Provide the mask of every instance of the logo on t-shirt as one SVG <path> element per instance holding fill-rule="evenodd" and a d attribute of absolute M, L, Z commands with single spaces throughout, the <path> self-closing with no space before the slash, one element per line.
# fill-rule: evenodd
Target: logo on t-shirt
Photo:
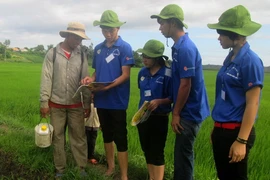
<path fill-rule="evenodd" d="M 144 81 L 145 77 L 143 76 L 139 79 L 142 81 Z"/>
<path fill-rule="evenodd" d="M 237 79 L 239 78 L 239 72 L 237 68 L 235 67 L 230 68 L 232 69 L 228 69 L 226 74 L 231 77 Z"/>
<path fill-rule="evenodd" d="M 195 67 L 189 67 L 189 68 L 185 66 L 184 65 L 184 69 L 183 67 L 184 71 L 186 71 L 191 69 L 195 69 Z"/>
<path fill-rule="evenodd" d="M 164 79 L 165 78 L 161 76 L 156 79 L 156 83 L 163 84 Z"/>

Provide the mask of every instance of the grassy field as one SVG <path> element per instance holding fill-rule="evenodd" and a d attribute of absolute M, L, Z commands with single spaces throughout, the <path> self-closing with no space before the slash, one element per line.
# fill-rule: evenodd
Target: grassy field
<path fill-rule="evenodd" d="M 42 64 L 36 63 L 8 63 L 0 62 L 0 150 L 11 153 L 18 164 L 22 164 L 29 169 L 29 172 L 34 171 L 42 173 L 46 172 L 47 179 L 53 177 L 54 169 L 52 161 L 52 147 L 43 149 L 34 146 L 34 128 L 39 121 L 39 96 L 40 74 Z M 270 115 L 269 106 L 270 108 L 270 74 L 266 73 L 258 119 L 256 123 L 257 137 L 255 145 L 250 154 L 249 167 L 249 180 L 270 180 L 270 148 L 269 144 L 270 140 L 270 136 L 269 132 L 270 126 L 270 121 L 267 120 Z M 137 74 L 139 69 L 133 68 L 131 78 L 131 94 L 128 112 L 128 129 L 129 151 L 129 170 L 130 180 L 145 180 L 147 172 L 145 166 L 145 162 L 138 139 L 137 129 L 129 124 L 132 117 L 137 109 L 139 97 L 139 93 L 136 82 Z M 195 180 L 212 180 L 216 179 L 213 159 L 210 141 L 210 133 L 214 123 L 210 117 L 203 122 L 195 144 Z M 171 179 L 173 170 L 173 154 L 174 140 L 175 136 L 170 128 L 165 150 L 166 162 L 166 179 Z M 204 73 L 206 86 L 211 108 L 213 107 L 214 100 L 215 82 L 216 71 L 205 71 Z M 89 167 L 87 170 L 92 180 L 97 179 L 101 180 L 110 179 L 103 176 L 102 170 L 97 167 Z M 101 134 L 99 134 L 96 149 L 101 158 L 100 162 L 104 162 L 104 155 L 103 144 Z M 69 157 L 68 173 L 65 179 L 76 179 L 77 175 L 74 169 L 74 164 Z M 12 179 L 16 176 L 5 177 L 0 175 L 0 179 Z M 46 179 L 41 177 L 39 179 Z"/>

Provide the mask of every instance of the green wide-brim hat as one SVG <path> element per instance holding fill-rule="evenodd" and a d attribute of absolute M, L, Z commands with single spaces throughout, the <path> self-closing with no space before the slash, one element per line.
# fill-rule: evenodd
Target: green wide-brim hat
<path fill-rule="evenodd" d="M 97 25 L 101 26 L 114 27 L 112 28 L 116 27 L 119 27 L 126 23 L 127 22 L 120 22 L 118 18 L 118 16 L 114 11 L 110 10 L 105 10 L 107 11 L 104 11 L 101 17 L 100 21 L 96 20 L 93 23 L 94 26 L 99 26 Z"/>
<path fill-rule="evenodd" d="M 251 21 L 250 13 L 249 12 L 244 6 L 240 5 L 239 5 L 225 11 L 219 18 L 219 22 L 214 24 L 207 24 L 208 28 L 212 29 L 216 29 L 229 31 L 244 36 L 249 36 L 253 34 L 261 28 L 261 24 Z"/>
<path fill-rule="evenodd" d="M 152 58 L 162 57 L 167 60 L 168 60 L 168 56 L 164 55 L 163 55 L 165 48 L 164 49 L 164 44 L 161 42 L 157 40 L 152 39 L 148 41 L 147 41 L 143 48 L 139 48 L 136 52 L 138 52 L 144 54 L 149 57 Z"/>
<path fill-rule="evenodd" d="M 161 11 L 159 15 L 152 15 L 149 17 L 153 19 L 155 18 L 159 18 L 167 20 L 168 19 L 175 18 L 181 21 L 186 29 L 188 28 L 187 24 L 186 24 L 182 21 L 184 21 L 184 15 L 183 11 L 181 7 L 175 4 L 170 4 L 166 6 L 161 10 Z"/>

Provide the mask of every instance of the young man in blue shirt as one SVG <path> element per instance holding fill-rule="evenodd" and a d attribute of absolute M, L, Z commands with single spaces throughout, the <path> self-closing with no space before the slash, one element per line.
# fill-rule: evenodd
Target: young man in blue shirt
<path fill-rule="evenodd" d="M 127 141 L 126 116 L 126 110 L 128 106 L 130 91 L 130 70 L 134 63 L 133 55 L 131 46 L 121 38 L 118 34 L 120 27 L 126 22 L 120 22 L 116 13 L 111 10 L 105 10 L 102 15 L 100 21 L 94 21 L 93 25 L 98 26 L 99 25 L 105 38 L 105 41 L 97 45 L 94 50 L 93 67 L 95 70 L 92 76 L 84 79 L 82 83 L 86 84 L 93 82 L 114 82 L 106 86 L 92 89 L 95 95 L 94 98 L 95 106 L 97 110 L 102 130 L 108 167 L 106 175 L 110 175 L 113 174 L 115 166 L 114 161 L 114 146 L 113 142 L 115 143 L 118 151 L 118 161 L 120 168 L 121 176 L 121 180 L 127 180 L 128 158 L 127 148 L 128 150 Z"/>
<path fill-rule="evenodd" d="M 169 4 L 163 8 L 159 15 L 152 15 L 151 18 L 157 18 L 157 20 L 160 25 L 159 31 L 167 38 L 172 38 L 174 44 L 172 47 L 172 73 L 173 95 L 173 103 L 172 120 L 171 125 L 173 130 L 176 134 L 174 157 L 174 180 L 191 180 L 193 175 L 193 163 L 194 159 L 193 151 L 193 147 L 196 136 L 200 128 L 201 123 L 206 117 L 210 115 L 208 100 L 206 92 L 202 70 L 202 60 L 199 52 L 195 44 L 192 42 L 187 33 L 184 32 L 184 27 L 187 28 L 187 25 L 183 22 L 184 18 L 183 10 L 177 4 Z"/>

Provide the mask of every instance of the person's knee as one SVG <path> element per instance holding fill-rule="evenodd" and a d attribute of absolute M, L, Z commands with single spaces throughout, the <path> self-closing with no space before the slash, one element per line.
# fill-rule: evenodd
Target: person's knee
<path fill-rule="evenodd" d="M 103 138 L 104 143 L 109 143 L 113 142 L 113 134 L 103 130 L 102 132 Z"/>
<path fill-rule="evenodd" d="M 161 166 L 165 164 L 165 163 L 164 159 L 160 158 L 161 159 L 158 158 L 154 160 L 152 164 L 156 166 Z"/>
<path fill-rule="evenodd" d="M 115 142 L 117 149 L 118 152 L 124 152 L 128 150 L 127 141 L 127 139 L 122 139 L 124 140 L 115 140 Z"/>
<path fill-rule="evenodd" d="M 114 137 L 114 141 L 116 145 L 118 151 L 121 152 L 127 151 L 128 147 L 127 146 L 127 130 L 125 127 L 123 128 L 120 129 L 120 128 L 115 132 Z"/>
<path fill-rule="evenodd" d="M 149 152 L 145 154 L 146 158 L 147 164 L 152 164 L 156 166 L 160 166 L 165 164 L 165 162 L 164 153 L 159 152 L 161 153 Z"/>
<path fill-rule="evenodd" d="M 119 152 L 123 152 L 127 151 L 128 148 L 127 143 L 127 137 L 125 136 L 121 137 L 122 138 L 119 137 L 114 139 L 115 145 L 116 143 L 117 151 Z"/>

